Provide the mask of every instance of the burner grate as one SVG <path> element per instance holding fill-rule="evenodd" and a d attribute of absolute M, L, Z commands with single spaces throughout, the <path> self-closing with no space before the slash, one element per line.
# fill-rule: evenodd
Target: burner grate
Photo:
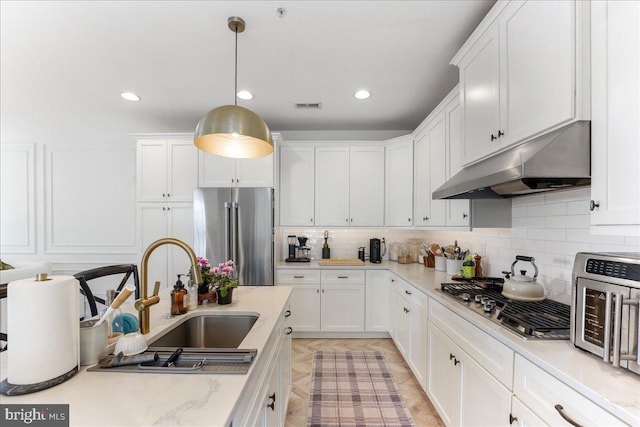
<path fill-rule="evenodd" d="M 538 302 L 526 302 L 509 300 L 502 309 L 498 317 L 499 319 L 504 318 L 517 322 L 528 331 L 551 330 L 558 330 L 570 328 L 570 306 L 555 301 L 546 299 Z"/>

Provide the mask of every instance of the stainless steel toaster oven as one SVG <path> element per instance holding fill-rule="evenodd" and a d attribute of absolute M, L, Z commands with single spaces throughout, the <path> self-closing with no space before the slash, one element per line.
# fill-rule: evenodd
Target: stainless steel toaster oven
<path fill-rule="evenodd" d="M 575 258 L 572 276 L 571 326 L 570 337 L 575 346 L 594 354 L 616 367 L 627 369 L 640 375 L 640 357 L 638 349 L 640 330 L 639 304 L 640 298 L 640 253 L 578 253 Z"/>

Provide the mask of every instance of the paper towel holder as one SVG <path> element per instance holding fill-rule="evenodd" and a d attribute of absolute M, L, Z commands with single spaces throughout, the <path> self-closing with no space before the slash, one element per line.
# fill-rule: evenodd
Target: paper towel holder
<path fill-rule="evenodd" d="M 75 374 L 79 372 L 79 353 L 78 356 L 78 364 L 68 371 L 53 378 L 45 380 L 40 382 L 28 384 L 15 384 L 9 383 L 7 378 L 0 382 L 0 394 L 8 396 L 14 396 L 32 393 L 47 389 L 60 384 L 75 376 Z M 37 273 L 35 279 L 36 282 L 53 280 L 48 277 L 47 273 Z"/>

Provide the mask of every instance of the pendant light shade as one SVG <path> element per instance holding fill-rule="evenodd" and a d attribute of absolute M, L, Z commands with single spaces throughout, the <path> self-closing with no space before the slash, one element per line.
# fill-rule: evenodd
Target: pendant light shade
<path fill-rule="evenodd" d="M 237 34 L 243 32 L 245 28 L 245 21 L 238 17 L 229 17 L 228 26 L 235 34 L 235 72 L 234 105 L 227 105 L 216 108 L 208 112 L 198 123 L 194 137 L 194 145 L 198 148 L 209 153 L 222 156 L 236 158 L 253 158 L 266 156 L 273 152 L 273 142 L 269 128 L 260 116 L 248 109 L 237 105 Z"/>
<path fill-rule="evenodd" d="M 217 155 L 236 158 L 254 158 L 268 155 L 273 152 L 273 143 L 270 130 L 264 121 L 255 113 L 248 109 L 233 105 L 227 105 L 213 109 L 201 119 L 196 128 L 194 143 L 196 147 L 206 152 Z"/>

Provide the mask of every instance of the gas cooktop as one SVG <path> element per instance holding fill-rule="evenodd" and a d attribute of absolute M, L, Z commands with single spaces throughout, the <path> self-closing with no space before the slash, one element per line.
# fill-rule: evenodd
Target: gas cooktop
<path fill-rule="evenodd" d="M 464 283 L 442 283 L 439 291 L 475 312 L 496 323 L 501 325 L 525 339 L 570 339 L 570 306 L 559 302 L 547 299 L 537 302 L 514 301 L 503 296 L 501 292 L 501 284 L 494 281 L 490 283 L 472 280 Z"/>

